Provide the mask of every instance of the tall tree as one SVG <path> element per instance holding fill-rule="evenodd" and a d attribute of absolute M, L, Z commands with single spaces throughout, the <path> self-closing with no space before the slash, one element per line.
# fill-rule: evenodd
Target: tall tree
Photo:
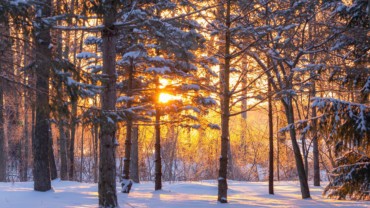
<path fill-rule="evenodd" d="M 103 20 L 104 28 L 102 32 L 102 52 L 103 66 L 102 70 L 106 77 L 102 84 L 104 89 L 101 95 L 101 103 L 102 117 L 100 127 L 100 156 L 99 171 L 99 180 L 98 184 L 99 200 L 99 207 L 118 207 L 116 188 L 116 157 L 115 151 L 117 142 L 116 137 L 116 123 L 109 116 L 109 114 L 114 113 L 116 109 L 116 54 L 117 30 L 114 24 L 117 16 L 117 7 L 120 2 L 116 0 L 106 0 L 101 2 L 100 6 L 103 12 Z"/>
<path fill-rule="evenodd" d="M 221 152 L 219 172 L 218 185 L 218 201 L 222 203 L 227 203 L 227 191 L 228 187 L 227 182 L 227 170 L 228 156 L 229 134 L 229 124 L 230 110 L 229 106 L 230 102 L 230 91 L 229 87 L 230 81 L 230 72 L 231 58 L 230 54 L 231 36 L 230 32 L 231 24 L 231 12 L 230 14 L 231 6 L 231 0 L 226 0 L 226 12 L 225 16 L 226 20 L 225 43 L 225 47 L 224 64 L 221 70 L 221 74 L 220 79 L 222 91 L 221 102 Z"/>
<path fill-rule="evenodd" d="M 49 101 L 49 80 L 52 61 L 50 28 L 52 26 L 42 19 L 50 16 L 52 7 L 51 0 L 41 0 L 35 5 L 36 15 L 33 27 L 34 27 L 36 62 L 36 74 L 37 72 L 36 87 L 37 90 L 36 95 L 36 117 L 35 136 L 32 142 L 34 163 L 33 173 L 34 179 L 34 190 L 39 191 L 47 191 L 51 189 L 50 172 L 49 159 L 48 155 L 49 151 L 49 118 L 50 114 Z"/>
<path fill-rule="evenodd" d="M 268 81 L 268 117 L 269 137 L 269 194 L 274 194 L 274 158 L 273 131 L 273 115 L 272 102 L 272 98 L 271 91 L 272 93 L 271 84 L 269 80 Z"/>
<path fill-rule="evenodd" d="M 140 182 L 139 173 L 139 132 L 139 128 L 138 126 L 134 126 L 132 130 L 132 139 L 131 156 L 130 173 L 130 177 L 135 183 L 139 183 Z"/>
<path fill-rule="evenodd" d="M 12 45 L 10 37 L 9 18 L 7 13 L 6 12 L 4 16 L 0 15 L 0 57 L 1 55 L 0 62 L 0 120 L 0 181 L 5 182 L 7 178 L 7 165 L 8 159 L 7 148 L 8 142 L 5 133 L 4 129 L 5 125 L 4 113 L 5 95 L 8 80 L 5 79 L 8 69 L 12 64 L 12 55 L 13 57 L 12 49 Z M 1 1 L 0 1 L 0 3 L 6 3 Z"/>

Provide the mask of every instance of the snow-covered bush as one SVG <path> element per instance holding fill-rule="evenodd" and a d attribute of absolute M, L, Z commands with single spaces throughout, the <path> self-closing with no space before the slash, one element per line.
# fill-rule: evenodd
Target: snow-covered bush
<path fill-rule="evenodd" d="M 323 195 L 329 198 L 339 199 L 356 200 L 370 200 L 370 158 L 367 156 L 356 151 L 350 151 L 345 154 L 341 157 L 336 160 L 337 166 L 331 173 L 330 176 L 331 181 L 325 189 Z"/>

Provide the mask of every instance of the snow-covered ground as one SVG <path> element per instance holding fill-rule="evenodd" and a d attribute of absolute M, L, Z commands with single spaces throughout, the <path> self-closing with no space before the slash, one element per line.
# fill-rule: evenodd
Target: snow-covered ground
<path fill-rule="evenodd" d="M 139 184 L 134 184 L 132 191 L 129 195 L 118 192 L 118 199 L 121 208 L 142 208 L 146 207 L 159 208 L 187 208 L 230 207 L 234 208 L 243 207 L 326 207 L 370 207 L 370 202 L 356 201 L 340 201 L 325 199 L 321 197 L 322 188 L 316 188 L 311 186 L 312 199 L 304 200 L 300 199 L 300 191 L 298 182 L 276 182 L 275 191 L 275 196 L 267 195 L 268 187 L 266 182 L 243 182 L 229 181 L 229 204 L 219 204 L 216 202 L 217 190 L 217 183 L 214 181 L 197 182 L 165 183 L 163 191 L 154 191 L 154 184 L 150 182 L 146 182 Z M 98 199 L 96 184 L 90 184 L 64 181 L 52 181 L 53 191 L 42 193 L 33 191 L 33 182 L 15 183 L 0 183 L 0 208 L 59 208 L 63 207 L 74 208 L 97 207 Z"/>

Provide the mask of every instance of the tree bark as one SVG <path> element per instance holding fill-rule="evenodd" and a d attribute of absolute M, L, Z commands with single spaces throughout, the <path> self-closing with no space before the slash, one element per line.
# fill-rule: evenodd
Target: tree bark
<path fill-rule="evenodd" d="M 8 143 L 7 139 L 8 139 L 5 135 L 5 120 L 4 118 L 5 94 L 8 88 L 6 80 L 0 77 L 0 182 L 6 182 L 7 178 L 7 164 L 8 160 L 7 147 Z M 13 62 L 12 57 L 12 47 L 11 40 L 8 38 L 10 34 L 9 25 L 8 19 L 3 22 L 0 22 L 0 73 L 5 74 L 8 69 Z"/>
<path fill-rule="evenodd" d="M 51 189 L 50 172 L 49 159 L 48 155 L 49 149 L 49 127 L 49 116 L 50 112 L 49 103 L 49 81 L 52 57 L 50 45 L 51 43 L 50 30 L 50 26 L 45 23 L 42 18 L 51 16 L 51 9 L 52 7 L 51 0 L 41 0 L 40 3 L 36 7 L 36 16 L 34 28 L 35 32 L 35 46 L 37 71 L 36 86 L 37 91 L 36 94 L 36 119 L 35 136 L 32 142 L 34 163 L 33 173 L 34 179 L 34 190 L 39 191 L 47 191 Z"/>
<path fill-rule="evenodd" d="M 3 99 L 4 98 L 3 94 L 3 80 L 4 79 L 0 78 L 0 182 L 6 182 L 6 178 L 7 174 L 6 175 L 7 159 L 6 149 L 5 146 L 6 146 L 5 142 L 4 122 L 3 109 L 4 104 Z"/>
<path fill-rule="evenodd" d="M 78 97 L 76 96 L 72 96 L 71 101 L 72 106 L 71 119 L 71 129 L 70 134 L 71 132 L 71 138 L 69 148 L 69 180 L 74 180 L 74 174 L 75 170 L 74 165 L 74 161 L 75 143 L 75 139 L 77 124 L 76 120 L 77 118 L 77 109 Z"/>
<path fill-rule="evenodd" d="M 272 102 L 272 97 L 271 99 L 272 93 L 270 79 L 268 79 L 268 114 L 269 134 L 269 194 L 274 194 L 274 159 L 273 154 L 274 156 L 273 134 L 273 121 Z"/>
<path fill-rule="evenodd" d="M 130 114 L 125 114 L 127 115 L 126 128 L 125 151 L 124 165 L 123 174 L 123 179 L 128 180 L 130 177 L 130 164 L 131 160 L 132 132 L 133 124 L 132 117 L 133 115 L 129 113 Z M 127 96 L 131 98 L 132 94 L 133 80 L 133 75 L 134 71 L 133 60 L 131 60 L 128 72 L 129 78 L 128 76 L 128 81 Z M 132 100 L 128 100 L 127 103 L 127 108 L 131 108 L 132 104 Z M 123 193 L 129 193 L 129 189 L 125 189 L 127 190 L 123 190 L 122 189 Z"/>
<path fill-rule="evenodd" d="M 157 106 L 156 109 L 155 129 L 155 190 L 161 190 L 162 188 L 162 174 L 161 155 L 161 148 L 160 121 L 161 112 L 159 106 Z"/>
<path fill-rule="evenodd" d="M 116 108 L 116 52 L 117 32 L 114 23 L 116 19 L 117 12 L 116 7 L 117 1 L 113 0 L 107 0 L 102 2 L 102 5 L 104 11 L 103 18 L 104 29 L 102 32 L 102 46 L 103 72 L 106 76 L 106 80 L 102 82 L 104 89 L 101 95 L 101 100 L 102 116 L 100 125 L 100 153 L 99 174 L 98 190 L 99 194 L 99 207 L 118 207 L 116 189 L 116 160 L 115 151 L 117 142 L 116 137 L 116 124 L 114 120 L 112 124 L 112 118 L 108 117 L 110 113 L 115 112 Z"/>
<path fill-rule="evenodd" d="M 131 158 L 130 173 L 130 177 L 135 183 L 139 183 L 140 182 L 139 175 L 139 153 L 138 144 L 139 130 L 138 126 L 134 126 L 132 130 L 132 139 L 131 154 Z"/>
<path fill-rule="evenodd" d="M 313 166 L 314 172 L 314 186 L 320 186 L 320 173 L 319 154 L 318 140 L 317 131 L 317 121 L 315 118 L 312 123 L 313 133 L 312 137 L 313 141 L 313 156 L 314 168 Z M 312 90 L 311 93 L 311 97 L 315 97 L 316 95 L 316 91 L 315 82 L 313 82 Z M 312 107 L 312 117 L 314 118 L 317 116 L 316 107 Z"/>
<path fill-rule="evenodd" d="M 231 25 L 230 10 L 231 4 L 230 0 L 227 0 L 226 11 L 226 23 L 225 44 L 224 69 L 221 73 L 221 85 L 222 89 L 221 110 L 221 152 L 219 172 L 218 185 L 218 201 L 222 203 L 227 203 L 227 191 L 228 187 L 227 182 L 228 152 L 229 136 L 229 126 L 230 110 L 229 106 L 230 100 L 229 84 L 230 80 L 230 64 L 231 60 L 230 53 L 231 35 L 230 30 Z"/>
<path fill-rule="evenodd" d="M 277 143 L 276 164 L 277 168 L 276 166 L 277 171 L 276 169 L 277 177 L 277 181 L 280 181 L 280 134 L 282 133 L 279 133 L 279 115 L 277 115 L 276 120 L 276 130 L 277 134 L 276 132 Z M 276 110 L 277 112 L 277 109 Z"/>
<path fill-rule="evenodd" d="M 83 170 L 84 154 L 84 125 L 82 122 L 81 137 L 81 144 L 80 159 L 80 182 L 82 182 L 83 178 Z"/>
<path fill-rule="evenodd" d="M 53 145 L 53 139 L 52 134 L 51 125 L 49 122 L 49 156 L 50 172 L 50 177 L 52 181 L 58 177 L 57 172 L 56 164 L 55 159 Z"/>
<path fill-rule="evenodd" d="M 296 133 L 295 128 L 290 128 L 290 135 L 292 143 L 294 155 L 295 157 L 296 166 L 298 174 L 300 185 L 302 197 L 303 199 L 308 198 L 310 198 L 310 193 L 306 175 L 303 162 L 302 157 L 298 143 L 297 144 Z M 284 100 L 283 98 L 282 102 L 285 108 L 285 111 L 289 126 L 290 125 L 294 125 L 294 112 L 293 108 L 292 99 L 291 97 L 288 97 Z"/>

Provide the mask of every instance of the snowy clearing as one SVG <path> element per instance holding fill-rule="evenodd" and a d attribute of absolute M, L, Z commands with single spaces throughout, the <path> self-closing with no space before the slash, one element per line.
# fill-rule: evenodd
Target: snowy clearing
<path fill-rule="evenodd" d="M 370 207 L 370 202 L 358 201 L 340 201 L 321 198 L 322 188 L 316 188 L 311 186 L 312 199 L 306 200 L 301 200 L 300 195 L 298 182 L 277 182 L 275 188 L 276 195 L 272 196 L 267 194 L 268 187 L 266 182 L 243 182 L 229 181 L 229 204 L 219 204 L 216 202 L 217 190 L 217 185 L 216 181 L 205 181 L 203 182 L 194 182 L 164 183 L 164 191 L 154 191 L 154 184 L 150 182 L 145 182 L 141 184 L 134 184 L 132 191 L 129 195 L 118 192 L 118 200 L 121 208 L 137 208 L 154 207 L 177 208 L 184 207 L 188 208 L 197 207 L 244 207 L 345 207 Z M 48 208 L 59 208 L 64 207 L 73 208 L 98 207 L 98 203 L 97 184 L 91 184 L 56 180 L 52 182 L 53 190 L 45 193 L 37 192 L 33 191 L 33 182 L 14 183 L 0 183 L 0 208 L 23 208 L 27 207 Z"/>

